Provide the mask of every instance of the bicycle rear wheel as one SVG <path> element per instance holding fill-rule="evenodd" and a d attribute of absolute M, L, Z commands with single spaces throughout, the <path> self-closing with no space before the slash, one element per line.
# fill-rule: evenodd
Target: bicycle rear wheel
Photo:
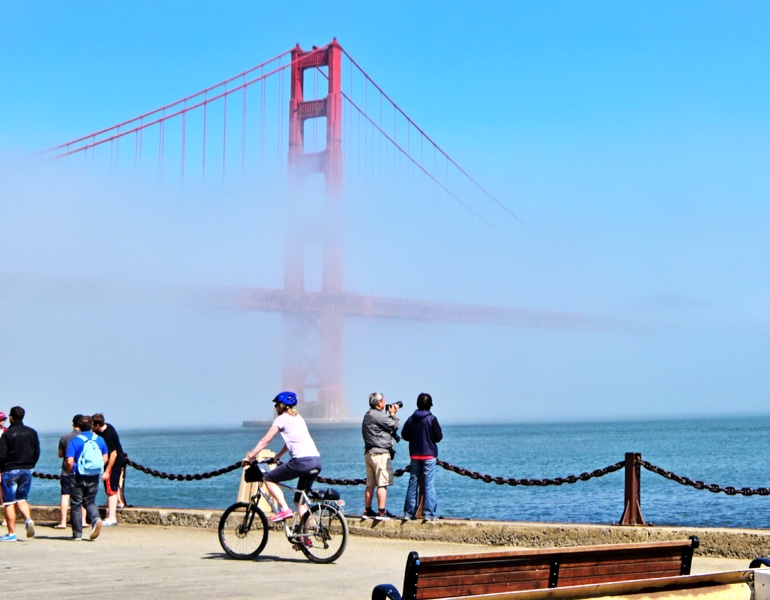
<path fill-rule="evenodd" d="M 301 520 L 300 531 L 307 532 L 307 537 L 303 537 L 303 541 L 300 545 L 301 550 L 310 561 L 324 564 L 333 562 L 342 555 L 346 547 L 348 536 L 348 526 L 344 516 L 337 507 L 329 504 L 319 504 L 311 507 Z"/>
<path fill-rule="evenodd" d="M 263 550 L 266 544 L 268 535 L 268 523 L 265 514 L 253 503 L 240 502 L 232 505 L 221 516 L 218 529 L 219 540 L 222 547 L 229 556 L 236 559 L 245 560 L 254 558 Z"/>

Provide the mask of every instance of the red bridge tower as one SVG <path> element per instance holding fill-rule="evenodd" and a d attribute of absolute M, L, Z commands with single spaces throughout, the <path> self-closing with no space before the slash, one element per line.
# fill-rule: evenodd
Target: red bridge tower
<path fill-rule="evenodd" d="M 321 291 L 324 301 L 308 311 L 283 311 L 284 353 L 283 385 L 285 389 L 296 391 L 300 399 L 302 412 L 306 417 L 321 419 L 340 419 L 346 417 L 346 407 L 342 383 L 343 273 L 341 191 L 342 177 L 342 148 L 341 65 L 342 49 L 336 40 L 324 48 L 305 52 L 298 45 L 291 51 L 291 94 L 289 108 L 289 159 L 292 195 L 289 201 L 289 218 L 307 213 L 302 205 L 312 200 L 305 189 L 308 175 L 321 172 L 324 178 L 324 210 L 320 228 L 317 220 L 299 227 L 288 226 L 285 253 L 284 291 L 287 297 L 296 297 L 301 304 L 306 292 L 307 270 L 306 259 L 311 257 L 312 246 L 320 243 L 322 250 Z M 328 92 L 325 98 L 305 100 L 304 87 L 305 70 L 328 66 Z M 308 120 L 326 117 L 326 149 L 310 154 L 305 151 L 305 124 Z"/>

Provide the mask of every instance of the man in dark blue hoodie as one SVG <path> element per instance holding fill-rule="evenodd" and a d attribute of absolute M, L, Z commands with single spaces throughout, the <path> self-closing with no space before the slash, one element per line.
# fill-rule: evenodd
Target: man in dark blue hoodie
<path fill-rule="evenodd" d="M 417 409 L 407 420 L 402 430 L 401 437 L 409 442 L 410 461 L 410 477 L 404 506 L 405 520 L 415 519 L 418 503 L 418 486 L 420 479 L 424 477 L 424 495 L 423 518 L 427 520 L 436 520 L 437 499 L 434 482 L 434 476 L 438 453 L 437 445 L 444 437 L 438 421 L 430 410 L 433 404 L 431 394 L 421 393 L 417 399 Z"/>

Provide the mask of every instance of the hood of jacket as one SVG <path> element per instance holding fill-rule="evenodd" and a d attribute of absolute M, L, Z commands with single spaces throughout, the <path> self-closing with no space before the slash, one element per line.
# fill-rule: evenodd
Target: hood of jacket
<path fill-rule="evenodd" d="M 412 415 L 412 419 L 420 421 L 432 415 L 432 413 L 430 410 L 426 410 L 420 409 L 421 410 L 416 410 Z"/>

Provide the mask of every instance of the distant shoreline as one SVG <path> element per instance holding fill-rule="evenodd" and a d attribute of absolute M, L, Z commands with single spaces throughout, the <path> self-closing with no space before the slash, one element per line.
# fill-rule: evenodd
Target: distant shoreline
<path fill-rule="evenodd" d="M 483 421 L 472 418 L 459 419 L 455 416 L 445 416 L 441 410 L 434 411 L 443 426 L 464 426 L 483 427 L 491 425 L 498 426 L 527 427 L 553 427 L 616 424 L 629 424 L 636 425 L 648 423 L 681 423 L 727 421 L 733 422 L 757 419 L 770 419 L 770 413 L 759 413 L 711 414 L 693 416 L 677 415 L 626 417 L 599 419 L 600 418 L 545 420 L 517 419 L 493 421 Z M 200 425 L 182 424 L 173 427 L 149 425 L 144 427 L 129 426 L 119 426 L 119 420 L 114 421 L 121 434 L 163 432 L 228 431 L 238 431 L 244 428 L 253 428 L 271 424 L 273 419 L 259 419 L 255 418 L 229 424 Z M 362 409 L 360 415 L 341 421 L 314 420 L 306 419 L 310 424 L 359 425 L 366 411 Z M 59 436 L 68 431 L 68 427 L 52 429 L 45 427 L 37 427 L 31 419 L 28 425 L 36 429 L 39 434 Z M 403 420 L 412 413 L 412 409 L 403 408 L 399 413 L 399 417 Z M 243 425 L 247 422 L 260 425 Z"/>
<path fill-rule="evenodd" d="M 319 419 L 307 418 L 305 420 L 308 425 L 328 427 L 345 426 L 360 424 L 361 419 L 356 417 L 357 418 L 335 419 Z M 242 422 L 242 427 L 247 428 L 262 428 L 271 426 L 273 422 L 272 420 L 259 419 L 247 419 Z"/>

